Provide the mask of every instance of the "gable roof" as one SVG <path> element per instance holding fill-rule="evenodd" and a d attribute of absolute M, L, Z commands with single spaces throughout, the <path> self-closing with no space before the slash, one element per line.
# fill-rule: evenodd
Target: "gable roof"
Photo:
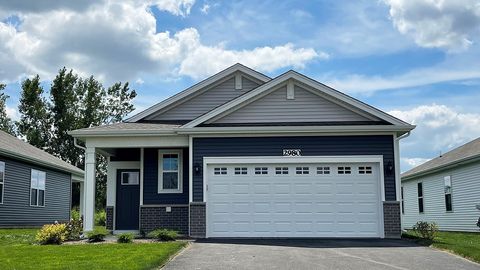
<path fill-rule="evenodd" d="M 467 143 L 444 154 L 420 165 L 406 172 L 401 175 L 402 181 L 410 179 L 416 176 L 419 176 L 427 174 L 459 164 L 464 162 L 468 162 L 474 160 L 478 158 L 480 161 L 480 138 L 479 138 Z"/>
<path fill-rule="evenodd" d="M 84 171 L 50 154 L 27 143 L 3 131 L 0 131 L 0 154 L 4 155 L 8 157 L 24 161 L 70 173 L 79 176 L 83 177 Z"/>
<path fill-rule="evenodd" d="M 112 124 L 79 129 L 68 132 L 68 134 L 77 137 L 102 136 L 108 136 L 113 134 L 118 136 L 123 135 L 135 136 L 148 135 L 170 134 L 174 134 L 174 129 L 180 127 L 180 125 L 174 124 L 143 123 L 127 123 L 124 122 Z"/>
<path fill-rule="evenodd" d="M 194 85 L 171 97 L 154 105 L 147 109 L 133 116 L 126 120 L 126 122 L 135 122 L 139 121 L 148 116 L 174 103 L 184 99 L 209 86 L 220 80 L 237 72 L 241 72 L 250 76 L 254 78 L 263 83 L 271 80 L 271 78 L 259 72 L 249 68 L 241 64 L 237 63 L 218 73 Z"/>
<path fill-rule="evenodd" d="M 182 126 L 182 128 L 193 128 L 220 115 L 230 113 L 236 110 L 242 106 L 255 99 L 261 97 L 261 94 L 272 89 L 272 88 L 289 80 L 295 80 L 295 81 L 312 88 L 320 94 L 331 98 L 349 105 L 350 107 L 358 113 L 375 117 L 393 125 L 405 127 L 412 129 L 415 127 L 414 126 L 369 105 L 314 80 L 292 70 L 289 71 L 242 95 L 210 111 Z"/>

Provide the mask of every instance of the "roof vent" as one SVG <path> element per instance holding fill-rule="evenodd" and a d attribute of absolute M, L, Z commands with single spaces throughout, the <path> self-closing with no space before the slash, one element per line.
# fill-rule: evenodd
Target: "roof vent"
<path fill-rule="evenodd" d="M 295 98 L 294 93 L 294 84 L 292 80 L 288 80 L 287 85 L 287 99 L 292 100 Z"/>
<path fill-rule="evenodd" d="M 235 90 L 242 90 L 243 86 L 242 88 L 242 77 L 240 73 L 236 73 L 235 78 Z"/>

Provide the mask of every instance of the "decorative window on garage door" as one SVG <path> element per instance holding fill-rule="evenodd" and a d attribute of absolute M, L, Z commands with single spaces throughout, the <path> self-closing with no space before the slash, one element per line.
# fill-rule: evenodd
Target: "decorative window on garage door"
<path fill-rule="evenodd" d="M 328 166 L 319 166 L 321 167 L 317 167 L 317 174 L 323 175 L 327 175 L 330 174 L 330 167 Z"/>
<path fill-rule="evenodd" d="M 289 171 L 289 168 L 287 167 L 276 167 L 275 170 L 275 174 L 278 175 L 287 175 Z"/>
<path fill-rule="evenodd" d="M 255 167 L 255 174 L 258 175 L 264 175 L 268 174 L 268 167 Z"/>
<path fill-rule="evenodd" d="M 214 175 L 227 175 L 227 168 L 225 167 L 215 167 L 214 170 Z"/>
<path fill-rule="evenodd" d="M 337 173 L 340 175 L 347 174 L 351 174 L 351 167 L 347 166 L 339 166 L 337 169 Z"/>
<path fill-rule="evenodd" d="M 296 167 L 296 174 L 299 175 L 308 175 L 309 173 L 309 167 Z"/>
<path fill-rule="evenodd" d="M 368 174 L 372 174 L 372 167 L 370 166 L 359 166 L 358 169 L 358 173 L 362 175 Z"/>
<path fill-rule="evenodd" d="M 234 174 L 237 175 L 247 175 L 248 171 L 248 168 L 246 167 L 235 167 L 234 170 Z"/>

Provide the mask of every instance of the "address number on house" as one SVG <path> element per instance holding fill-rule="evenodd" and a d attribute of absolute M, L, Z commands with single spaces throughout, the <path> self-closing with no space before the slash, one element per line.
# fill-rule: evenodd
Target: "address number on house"
<path fill-rule="evenodd" d="M 283 156 L 301 156 L 301 150 L 299 149 L 283 149 Z"/>

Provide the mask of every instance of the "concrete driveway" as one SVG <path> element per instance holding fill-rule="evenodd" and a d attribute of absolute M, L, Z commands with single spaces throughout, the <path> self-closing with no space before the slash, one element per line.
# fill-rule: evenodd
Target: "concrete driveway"
<path fill-rule="evenodd" d="M 164 269 L 306 269 L 352 269 L 356 270 L 393 269 L 403 270 L 408 269 L 436 270 L 443 269 L 462 270 L 480 269 L 480 265 L 451 254 L 426 247 L 418 246 L 406 241 L 398 240 L 215 240 L 194 242 L 185 250 L 164 267 Z"/>

